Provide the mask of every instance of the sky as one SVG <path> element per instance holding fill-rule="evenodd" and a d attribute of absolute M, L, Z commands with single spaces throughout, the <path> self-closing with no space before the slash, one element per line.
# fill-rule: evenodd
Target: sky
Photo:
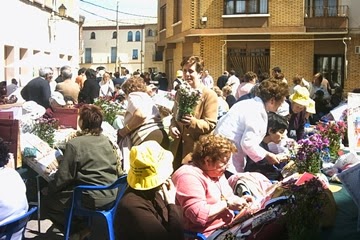
<path fill-rule="evenodd" d="M 85 20 L 116 20 L 116 16 L 117 2 L 119 3 L 119 13 L 118 18 L 119 20 L 124 19 L 155 19 L 157 14 L 157 0 L 94 0 L 80 0 L 80 14 L 85 16 Z"/>

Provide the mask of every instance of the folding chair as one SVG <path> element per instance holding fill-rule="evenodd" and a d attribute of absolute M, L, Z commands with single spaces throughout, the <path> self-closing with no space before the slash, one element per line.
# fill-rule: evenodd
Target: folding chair
<path fill-rule="evenodd" d="M 32 207 L 28 212 L 21 216 L 17 218 L 5 223 L 2 225 L 0 225 L 0 238 L 6 237 L 5 238 L 5 240 L 10 240 L 13 234 L 19 232 L 21 229 L 22 233 L 22 236 L 24 236 L 25 228 L 32 214 L 36 211 L 37 211 L 37 207 Z"/>
<path fill-rule="evenodd" d="M 123 195 L 128 185 L 127 182 L 127 175 L 123 175 L 117 179 L 114 183 L 108 186 L 97 186 L 81 185 L 74 188 L 71 206 L 70 210 L 69 210 L 67 219 L 65 225 L 66 228 L 65 233 L 65 240 L 68 240 L 70 235 L 70 228 L 73 216 L 84 216 L 88 217 L 101 216 L 105 218 L 107 222 L 107 227 L 109 238 L 111 240 L 115 240 L 115 237 L 113 228 L 113 224 L 117 207 L 119 202 Z M 88 190 L 110 190 L 113 189 L 118 189 L 117 196 L 111 208 L 107 210 L 95 210 L 89 209 L 82 207 L 81 201 L 82 197 L 82 192 Z"/>
<path fill-rule="evenodd" d="M 201 233 L 194 232 L 186 230 L 185 229 L 184 234 L 185 238 L 187 238 L 195 240 L 206 240 L 207 238 Z"/>

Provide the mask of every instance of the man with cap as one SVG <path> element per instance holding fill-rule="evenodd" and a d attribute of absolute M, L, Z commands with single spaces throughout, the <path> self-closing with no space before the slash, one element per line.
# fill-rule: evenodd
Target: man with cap
<path fill-rule="evenodd" d="M 44 113 L 44 118 L 52 118 L 54 114 L 54 110 L 57 108 L 63 108 L 66 104 L 65 99 L 64 101 L 64 96 L 59 92 L 55 91 L 55 93 L 54 91 L 49 99 L 50 106 L 46 110 L 45 115 Z"/>
<path fill-rule="evenodd" d="M 119 204 L 115 218 L 115 231 L 116 239 L 133 240 L 141 239 L 154 240 L 169 240 L 167 239 L 177 240 L 184 239 L 182 223 L 182 213 L 180 207 L 175 204 L 176 189 L 170 177 L 173 171 L 173 156 L 171 152 L 164 149 L 155 141 L 146 141 L 141 144 L 132 147 L 130 153 L 130 169 L 127 176 L 127 181 L 129 186 Z"/>

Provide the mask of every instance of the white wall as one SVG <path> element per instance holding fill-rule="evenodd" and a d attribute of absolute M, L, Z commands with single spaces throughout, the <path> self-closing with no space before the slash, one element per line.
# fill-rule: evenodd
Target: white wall
<path fill-rule="evenodd" d="M 349 25 L 350 31 L 354 31 L 359 32 L 360 30 L 360 1 L 358 0 L 343 0 L 342 3 L 339 4 L 344 5 L 348 5 L 349 7 Z"/>
<path fill-rule="evenodd" d="M 76 69 L 78 67 L 79 59 L 79 24 L 65 20 L 54 21 L 55 42 L 50 40 L 49 23 L 50 13 L 31 5 L 18 0 L 5 1 L 7 3 L 3 5 L 0 17 L 0 28 L 2 32 L 0 40 L 0 65 L 5 67 L 0 69 L 0 80 L 9 80 L 14 77 L 21 80 L 24 83 L 38 74 L 37 70 L 39 63 L 33 61 L 33 65 L 27 62 L 24 68 L 24 60 L 32 55 L 34 50 L 40 53 L 46 52 L 55 59 L 61 58 Z M 13 59 L 5 61 L 6 58 L 4 50 L 5 46 L 10 46 L 6 49 L 13 48 Z M 72 9 L 74 5 L 78 7 L 79 0 L 74 0 L 72 6 L 66 6 L 72 15 L 80 11 Z M 58 61 L 52 64 L 48 62 L 41 63 L 42 66 L 59 67 L 62 61 Z M 20 56 L 20 49 L 27 52 L 25 56 Z M 74 19 L 79 20 L 77 15 Z"/>

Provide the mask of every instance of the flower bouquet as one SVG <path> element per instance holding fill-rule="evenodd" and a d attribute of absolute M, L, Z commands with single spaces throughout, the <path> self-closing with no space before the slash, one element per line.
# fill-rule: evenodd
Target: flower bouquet
<path fill-rule="evenodd" d="M 54 143 L 54 140 L 55 132 L 59 125 L 59 123 L 58 119 L 51 118 L 49 119 L 44 118 L 40 118 L 38 119 L 37 119 L 34 125 L 34 128 L 32 132 L 36 135 L 41 139 L 49 144 L 50 147 L 53 147 Z"/>
<path fill-rule="evenodd" d="M 199 90 L 193 89 L 188 83 L 185 83 L 181 84 L 177 92 L 178 96 L 179 94 L 178 101 L 178 108 L 176 116 L 176 120 L 179 121 L 183 118 L 184 115 L 192 114 L 194 111 L 194 109 L 201 97 L 201 93 Z"/>
<path fill-rule="evenodd" d="M 294 161 L 296 168 L 297 172 L 302 173 L 307 172 L 315 174 L 319 173 L 322 166 L 322 160 L 326 157 L 327 153 L 327 149 L 329 144 L 328 139 L 317 133 L 316 133 L 305 139 L 302 139 L 297 142 L 292 142 L 294 141 L 288 143 L 288 147 L 290 151 L 290 159 Z"/>
<path fill-rule="evenodd" d="M 322 182 L 318 178 L 314 177 L 300 185 L 295 182 L 290 183 L 287 189 L 286 195 L 290 196 L 290 200 L 288 204 L 285 205 L 285 223 L 288 233 L 288 239 L 292 240 L 313 239 L 319 239 L 320 224 L 324 214 L 324 207 L 328 202 Z"/>
<path fill-rule="evenodd" d="M 112 97 L 108 96 L 104 97 L 101 97 L 97 98 L 94 100 L 94 104 L 98 106 L 102 109 L 104 118 L 105 122 L 106 121 L 111 125 L 112 125 L 117 116 L 122 110 L 122 106 L 115 101 L 114 101 Z"/>
<path fill-rule="evenodd" d="M 347 132 L 347 127 L 346 122 L 342 121 L 332 121 L 325 123 L 319 122 L 317 126 L 317 129 L 319 133 L 323 138 L 327 138 L 329 142 L 329 148 L 330 158 L 332 161 L 336 161 L 339 155 L 338 154 L 339 149 L 340 151 L 341 142 L 344 137 L 346 132 Z"/>

